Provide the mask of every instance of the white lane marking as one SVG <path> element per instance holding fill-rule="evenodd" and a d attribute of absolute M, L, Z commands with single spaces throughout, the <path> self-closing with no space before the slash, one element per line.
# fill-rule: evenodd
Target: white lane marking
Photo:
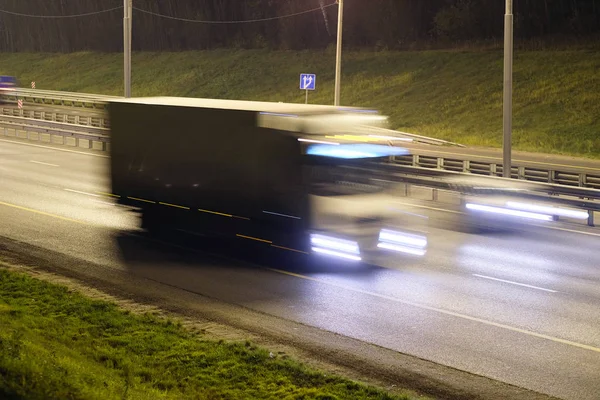
<path fill-rule="evenodd" d="M 294 277 L 319 283 L 333 287 L 371 296 L 422 309 L 479 323 L 523 334 L 534 337 L 551 341 L 557 343 L 563 344 L 582 349 L 600 353 L 600 347 L 596 347 L 531 331 L 492 321 L 455 312 L 450 311 L 443 309 L 413 302 L 369 291 L 351 287 L 346 285 L 329 282 L 312 277 L 276 269 L 261 267 L 270 271 Z"/>
<path fill-rule="evenodd" d="M 600 233 L 596 233 L 583 231 L 574 230 L 565 228 L 555 227 L 546 226 L 545 228 L 551 229 L 553 230 L 564 231 L 566 232 L 579 234 L 597 237 L 600 237 Z"/>
<path fill-rule="evenodd" d="M 69 192 L 81 194 L 96 197 L 102 197 L 102 196 L 95 194 L 81 191 L 65 188 L 64 190 Z"/>
<path fill-rule="evenodd" d="M 485 279 L 487 279 L 501 282 L 515 285 L 522 286 L 539 290 L 555 293 L 557 293 L 557 291 L 550 289 L 543 288 L 527 284 L 520 283 L 512 281 L 501 279 L 483 275 L 476 274 L 472 274 L 473 276 Z"/>
<path fill-rule="evenodd" d="M 110 158 L 110 156 L 106 155 L 91 153 L 82 152 L 54 147 L 39 145 L 28 143 L 26 143 L 15 141 L 3 139 L 0 139 L 0 142 L 4 142 L 21 145 L 42 148 L 52 150 L 60 151 L 90 156 L 105 158 Z"/>
<path fill-rule="evenodd" d="M 55 164 L 48 163 L 32 160 L 29 161 L 32 163 L 38 164 L 42 165 L 55 167 L 59 167 L 59 165 Z"/>

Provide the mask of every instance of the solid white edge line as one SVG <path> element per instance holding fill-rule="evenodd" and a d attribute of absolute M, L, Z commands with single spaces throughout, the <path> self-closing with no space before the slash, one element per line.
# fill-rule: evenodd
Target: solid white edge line
<path fill-rule="evenodd" d="M 110 156 L 106 155 L 77 151 L 66 149 L 55 147 L 46 146 L 29 143 L 22 142 L 3 139 L 0 139 L 0 142 L 4 142 L 9 143 L 21 145 L 42 148 L 52 150 L 60 151 L 78 154 L 89 156 L 104 158 L 110 158 Z"/>
<path fill-rule="evenodd" d="M 596 233 L 583 231 L 574 230 L 565 228 L 548 226 L 544 228 L 572 233 L 585 235 L 597 237 L 600 237 L 600 233 Z"/>
<path fill-rule="evenodd" d="M 556 290 L 548 289 L 531 285 L 502 279 L 492 277 L 483 275 L 476 274 L 472 274 L 473 276 L 481 278 L 486 279 L 497 281 L 510 284 L 526 287 L 539 290 L 555 293 L 557 293 L 557 291 Z"/>
<path fill-rule="evenodd" d="M 59 165 L 55 164 L 54 164 L 43 162 L 32 160 L 29 161 L 32 163 L 38 164 L 42 165 L 55 167 L 59 167 Z"/>

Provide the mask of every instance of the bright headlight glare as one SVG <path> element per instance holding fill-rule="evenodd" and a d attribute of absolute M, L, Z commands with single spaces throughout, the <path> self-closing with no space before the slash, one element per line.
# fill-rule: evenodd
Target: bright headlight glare
<path fill-rule="evenodd" d="M 405 246 L 389 243 L 384 242 L 380 242 L 377 247 L 380 248 L 409 254 L 421 256 L 425 255 L 426 251 L 425 249 Z"/>
<path fill-rule="evenodd" d="M 385 242 L 389 242 L 397 244 L 406 245 L 416 247 L 423 248 L 427 246 L 427 241 L 426 237 L 421 236 L 417 235 L 394 231 L 388 230 L 381 230 L 379 237 L 379 240 Z"/>
<path fill-rule="evenodd" d="M 320 235 L 313 234 L 311 237 L 311 244 L 312 244 L 321 248 L 328 248 L 333 250 L 345 252 L 355 254 L 360 254 L 359 246 L 356 242 Z"/>
<path fill-rule="evenodd" d="M 312 247 L 312 251 L 318 253 L 337 257 L 354 261 L 361 261 L 361 257 L 359 256 L 346 253 L 318 247 Z"/>

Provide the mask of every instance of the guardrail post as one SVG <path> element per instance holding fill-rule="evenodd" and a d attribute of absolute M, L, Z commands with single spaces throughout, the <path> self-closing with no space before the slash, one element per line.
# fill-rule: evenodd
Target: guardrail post
<path fill-rule="evenodd" d="M 579 175 L 579 185 L 580 187 L 584 187 L 587 186 L 587 176 L 585 172 L 580 174 Z"/>
<path fill-rule="evenodd" d="M 525 167 L 521 166 L 519 166 L 518 169 L 518 179 L 526 180 L 525 173 Z"/>
<path fill-rule="evenodd" d="M 592 210 L 588 210 L 588 226 L 592 227 L 596 226 L 594 224 L 594 211 Z"/>
<path fill-rule="evenodd" d="M 440 157 L 438 158 L 437 159 L 437 168 L 440 169 L 444 169 L 444 158 Z"/>
<path fill-rule="evenodd" d="M 470 172 L 470 161 L 468 160 L 463 160 L 463 172 L 467 172 L 466 173 Z"/>
<path fill-rule="evenodd" d="M 432 201 L 438 201 L 438 189 L 434 188 L 432 190 Z"/>
<path fill-rule="evenodd" d="M 418 167 L 419 165 L 419 156 L 418 154 L 414 154 L 413 157 L 413 166 L 414 166 Z"/>
<path fill-rule="evenodd" d="M 492 163 L 491 165 L 490 163 L 490 175 L 495 176 L 497 176 L 497 165 L 496 163 Z"/>

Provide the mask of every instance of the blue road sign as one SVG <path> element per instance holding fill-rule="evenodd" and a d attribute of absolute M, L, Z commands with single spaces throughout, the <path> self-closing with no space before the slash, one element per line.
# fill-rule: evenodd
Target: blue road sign
<path fill-rule="evenodd" d="M 316 74 L 301 74 L 300 77 L 300 89 L 303 90 L 315 90 L 316 84 Z"/>

